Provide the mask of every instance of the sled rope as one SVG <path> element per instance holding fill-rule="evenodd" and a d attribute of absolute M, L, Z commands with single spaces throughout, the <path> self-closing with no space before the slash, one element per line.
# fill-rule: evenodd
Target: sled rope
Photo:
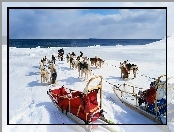
<path fill-rule="evenodd" d="M 119 88 L 122 84 L 123 85 L 125 86 L 125 85 L 135 88 L 143 89 L 143 88 L 131 85 L 125 83 L 121 84 L 118 84 L 119 86 L 116 85 L 111 83 L 106 80 L 107 83 L 117 88 L 119 89 L 117 90 L 123 91 L 120 89 Z"/>
<path fill-rule="evenodd" d="M 155 80 L 155 78 L 152 78 L 144 74 L 140 74 L 140 76 L 143 76 L 150 79 Z M 139 74 L 138 71 L 137 74 Z"/>
<path fill-rule="evenodd" d="M 138 95 L 134 93 L 135 88 L 144 89 L 142 88 L 128 84 L 125 83 L 121 84 L 115 85 L 106 80 L 104 81 L 111 85 L 115 87 L 114 89 L 113 87 L 113 90 L 115 94 L 122 103 L 127 103 L 122 99 L 120 98 L 116 92 L 116 90 L 121 92 L 121 98 L 123 96 L 125 98 L 123 94 L 122 93 L 130 94 L 135 97 L 136 103 L 136 107 L 137 105 L 137 100 L 138 102 L 137 98 L 138 100 L 137 96 Z M 121 90 L 120 87 L 121 86 L 123 85 L 124 87 L 127 86 L 132 87 L 133 88 L 133 92 L 132 93 L 130 92 L 124 91 L 126 90 Z M 156 112 L 160 111 L 158 110 L 161 109 L 167 105 L 166 103 L 160 106 L 155 106 L 155 108 L 153 108 L 157 111 Z M 166 76 L 164 73 L 163 75 L 159 76 L 158 79 L 157 78 L 155 82 L 158 83 L 155 85 L 164 85 L 166 82 L 163 84 L 159 84 L 159 82 L 160 78 Z M 156 114 L 156 119 L 158 117 Z M 94 76 L 94 73 L 93 74 Z"/>
<path fill-rule="evenodd" d="M 106 65 L 110 65 L 111 64 L 105 63 Z M 118 66 L 111 65 L 111 66 L 116 67 Z"/>
<path fill-rule="evenodd" d="M 120 86 L 123 85 L 123 84 L 119 84 L 117 85 L 113 84 L 108 81 L 104 79 L 103 78 L 104 81 L 113 86 L 117 88 L 121 91 L 123 90 L 119 89 Z M 144 89 L 140 87 L 138 87 L 136 85 L 136 87 L 132 85 L 131 85 L 124 83 L 124 86 L 125 85 L 135 88 Z M 95 75 L 94 72 L 93 75 Z"/>
<path fill-rule="evenodd" d="M 134 86 L 129 84 L 123 83 L 125 84 L 120 84 L 116 85 L 111 83 L 108 81 L 104 79 L 102 80 L 113 86 L 114 88 L 113 89 L 115 94 L 116 94 L 115 91 L 116 90 L 120 91 L 122 95 L 122 93 L 124 93 L 128 94 L 132 94 L 132 96 L 136 96 L 137 98 L 137 94 L 134 93 L 135 88 L 142 89 L 143 89 L 143 88 L 136 86 Z M 122 85 L 124 85 L 124 87 L 127 86 L 132 87 L 133 92 L 132 93 L 130 92 L 124 91 L 126 90 L 121 90 L 120 87 Z M 160 76 L 159 75 L 158 79 L 153 78 L 149 77 L 150 79 L 152 79 L 156 80 L 157 85 L 158 84 L 161 77 L 167 76 L 164 74 Z M 157 110 L 158 109 L 160 109 L 164 107 L 165 106 L 158 106 Z M 120 100 L 122 102 L 118 95 L 116 95 Z M 149 76 L 146 76 L 144 77 L 148 77 Z M 94 72 L 93 75 L 95 75 Z M 166 105 L 165 103 L 164 105 Z"/>
<path fill-rule="evenodd" d="M 111 83 L 108 81 L 104 79 L 102 80 L 104 81 L 118 89 L 118 90 L 126 93 L 133 94 L 126 91 L 124 91 L 118 88 L 122 85 L 126 86 L 125 85 L 132 87 L 134 89 L 135 88 L 139 89 L 143 89 L 143 88 L 136 86 L 134 86 L 129 84 L 123 83 L 125 84 L 120 84 L 116 85 L 112 83 Z M 159 78 L 159 79 L 164 76 L 166 75 L 161 75 Z M 94 72 L 93 75 L 95 75 Z"/>
<path fill-rule="evenodd" d="M 131 93 L 120 89 L 120 86 L 124 85 L 125 86 L 129 86 L 134 88 L 138 88 L 140 87 L 136 87 L 129 84 L 123 83 L 125 84 L 121 84 L 115 85 L 111 83 L 106 80 L 102 79 L 105 81 L 109 84 L 115 87 L 113 87 L 113 88 L 115 95 L 119 98 L 121 102 L 126 104 L 126 101 L 125 101 L 118 96 L 116 92 L 116 90 L 127 93 L 131 94 L 135 96 L 137 96 L 137 94 Z M 163 108 L 166 104 L 161 105 L 163 106 L 159 106 L 155 107 L 157 110 Z M 161 77 L 162 76 L 158 77 L 158 79 L 157 80 L 154 78 L 152 78 L 148 77 L 151 79 L 155 79 L 154 80 L 159 81 Z M 149 76 L 141 75 L 147 77 Z M 117 66 L 111 65 L 115 67 Z M 144 88 L 139 88 L 142 89 Z M 164 74 L 163 76 L 165 76 Z M 94 76 L 94 73 L 93 74 Z M 133 107 L 133 104 L 132 105 Z"/>
<path fill-rule="evenodd" d="M 144 74 L 141 74 L 137 72 L 136 74 L 140 74 L 138 75 L 143 76 L 150 79 L 155 80 L 157 79 L 155 78 L 153 78 L 148 76 Z M 117 66 L 112 65 L 107 63 L 106 63 L 104 64 L 109 65 L 115 67 L 119 67 Z M 172 76 L 172 78 L 173 78 L 173 77 Z"/>
<path fill-rule="evenodd" d="M 131 94 L 135 96 L 137 96 L 137 94 L 134 94 L 134 90 L 133 93 L 128 92 L 124 90 L 121 90 L 120 87 L 121 85 L 128 86 L 135 88 L 144 89 L 142 88 L 136 87 L 125 83 L 120 85 L 119 83 L 118 86 L 113 84 L 106 80 L 105 80 L 107 83 L 115 87 L 116 88 L 113 88 L 115 94 L 119 99 L 122 103 L 126 103 L 117 95 L 116 90 L 120 91 L 121 93 L 125 92 L 123 93 Z M 158 110 L 164 107 L 166 104 L 161 105 L 163 106 L 159 106 L 155 107 L 156 109 L 157 110 Z M 161 77 L 166 76 L 164 75 L 160 75 L 162 76 L 158 77 L 158 79 L 153 78 L 153 79 L 157 81 L 157 83 L 158 83 Z M 152 79 L 152 78 L 148 77 L 151 79 Z M 147 77 L 146 75 L 145 77 Z M 94 76 L 94 73 L 93 74 Z M 137 99 L 136 100 L 137 102 Z"/>

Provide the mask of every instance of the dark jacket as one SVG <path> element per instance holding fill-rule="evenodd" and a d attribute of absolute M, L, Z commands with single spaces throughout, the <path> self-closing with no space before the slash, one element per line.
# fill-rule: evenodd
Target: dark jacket
<path fill-rule="evenodd" d="M 64 50 L 62 49 L 61 48 L 58 52 L 63 55 L 64 55 Z"/>
<path fill-rule="evenodd" d="M 82 51 L 81 53 L 80 51 L 80 57 L 84 56 L 83 55 Z"/>

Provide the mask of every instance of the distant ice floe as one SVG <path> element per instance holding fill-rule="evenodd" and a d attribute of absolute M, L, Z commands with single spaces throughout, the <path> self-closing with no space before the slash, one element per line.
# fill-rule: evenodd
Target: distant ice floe
<path fill-rule="evenodd" d="M 36 49 L 40 48 L 40 46 L 37 46 Z"/>
<path fill-rule="evenodd" d="M 87 46 L 90 47 L 100 47 L 100 45 L 95 45 L 93 46 Z"/>
<path fill-rule="evenodd" d="M 122 46 L 124 45 L 116 44 L 116 46 Z"/>
<path fill-rule="evenodd" d="M 96 47 L 100 47 L 100 45 L 95 45 Z"/>

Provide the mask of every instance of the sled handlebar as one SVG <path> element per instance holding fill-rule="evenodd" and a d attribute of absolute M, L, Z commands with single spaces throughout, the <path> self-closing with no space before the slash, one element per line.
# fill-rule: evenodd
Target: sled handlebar
<path fill-rule="evenodd" d="M 90 79 L 86 85 L 85 90 L 87 96 L 88 92 L 90 92 L 95 89 L 100 89 L 100 110 L 102 107 L 102 82 L 103 78 L 100 74 L 99 76 L 95 76 Z M 100 81 L 98 85 L 90 89 L 88 87 L 91 81 L 97 78 L 100 78 Z"/>
<path fill-rule="evenodd" d="M 102 81 L 103 77 L 101 75 L 99 76 L 95 76 L 90 79 L 86 85 L 85 90 L 87 93 L 95 89 L 101 88 L 100 89 L 102 88 Z M 93 80 L 97 78 L 100 78 L 101 79 L 99 83 L 100 84 L 90 89 L 88 87 L 92 80 L 93 82 Z"/>

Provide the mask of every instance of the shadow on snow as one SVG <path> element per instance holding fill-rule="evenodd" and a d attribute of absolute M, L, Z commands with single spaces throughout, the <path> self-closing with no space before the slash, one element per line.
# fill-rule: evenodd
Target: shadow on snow
<path fill-rule="evenodd" d="M 49 114 L 50 120 L 50 124 L 64 124 L 66 122 L 71 122 L 69 123 L 74 124 L 76 123 L 72 123 L 74 122 L 70 119 L 55 107 L 55 105 L 51 102 L 43 102 L 36 104 L 36 107 L 44 107 L 47 111 Z"/>
<path fill-rule="evenodd" d="M 60 80 L 58 81 L 62 82 L 66 82 L 67 85 L 72 85 L 76 83 L 77 82 L 83 82 L 79 79 L 81 78 L 69 77 L 68 78 Z"/>
<path fill-rule="evenodd" d="M 28 87 L 43 86 L 46 86 L 48 84 L 41 83 L 40 80 L 36 80 L 38 81 L 33 81 L 28 83 Z"/>
<path fill-rule="evenodd" d="M 38 75 L 41 73 L 39 72 L 29 72 L 29 74 L 24 76 L 29 76 Z"/>

